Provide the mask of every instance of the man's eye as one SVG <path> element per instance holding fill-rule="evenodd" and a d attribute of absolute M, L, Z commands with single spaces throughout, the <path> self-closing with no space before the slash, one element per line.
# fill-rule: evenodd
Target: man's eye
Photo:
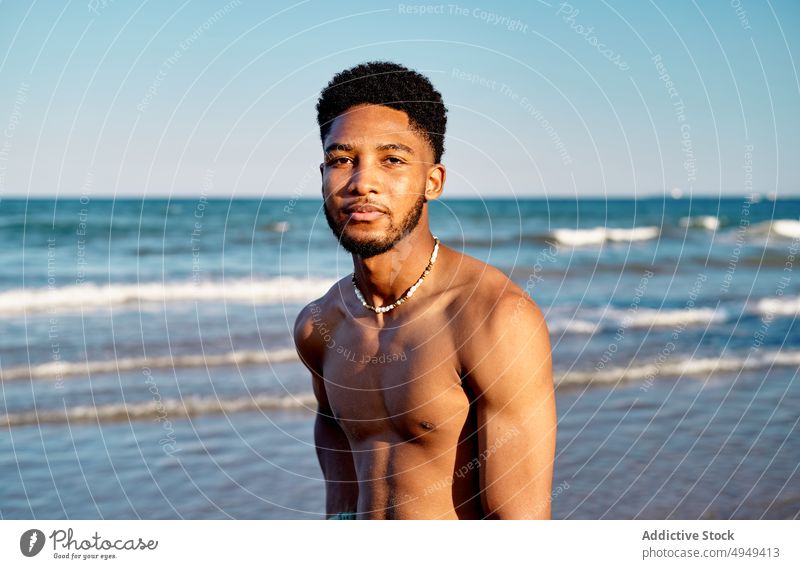
<path fill-rule="evenodd" d="M 402 159 L 395 157 L 388 157 L 386 160 L 393 164 L 402 164 L 404 163 Z"/>
<path fill-rule="evenodd" d="M 343 165 L 347 163 L 350 159 L 349 157 L 340 156 L 338 157 L 334 157 L 330 159 L 329 158 L 328 164 L 331 165 Z"/>

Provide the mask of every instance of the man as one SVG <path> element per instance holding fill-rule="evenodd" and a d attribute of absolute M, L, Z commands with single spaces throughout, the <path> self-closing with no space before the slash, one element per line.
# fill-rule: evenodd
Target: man
<path fill-rule="evenodd" d="M 324 296 L 305 307 L 296 320 L 294 334 L 298 354 L 311 372 L 318 407 L 315 425 L 317 453 L 326 482 L 326 510 L 329 518 L 360 519 L 549 519 L 556 422 L 549 335 L 541 311 L 527 295 L 498 270 L 437 242 L 429 229 L 428 202 L 440 198 L 447 173 L 441 162 L 447 114 L 441 96 L 424 76 L 392 62 L 370 62 L 337 74 L 322 92 L 317 108 L 325 161 L 320 166 L 325 217 L 341 245 L 352 254 L 354 273 L 337 282 Z"/>

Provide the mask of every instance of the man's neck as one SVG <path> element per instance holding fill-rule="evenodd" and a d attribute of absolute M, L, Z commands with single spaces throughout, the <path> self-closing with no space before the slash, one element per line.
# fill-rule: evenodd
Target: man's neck
<path fill-rule="evenodd" d="M 358 285 L 367 303 L 376 306 L 383 306 L 392 303 L 398 299 L 418 280 L 430 261 L 435 242 L 428 228 L 419 227 L 401 240 L 391 249 L 385 253 L 364 259 L 357 255 L 353 255 L 354 271 Z"/>

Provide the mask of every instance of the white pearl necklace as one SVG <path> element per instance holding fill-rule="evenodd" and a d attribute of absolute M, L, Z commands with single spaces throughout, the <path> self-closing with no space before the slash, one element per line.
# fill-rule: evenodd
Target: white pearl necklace
<path fill-rule="evenodd" d="M 435 245 L 429 263 L 416 283 L 409 288 L 403 296 L 391 304 L 379 307 L 373 306 L 367 303 L 356 283 L 354 271 L 352 277 L 352 281 L 356 295 L 364 307 L 376 313 L 384 313 L 389 311 L 402 304 L 412 297 L 414 293 L 423 282 L 425 278 L 430 272 L 437 259 L 440 240 L 434 234 Z"/>

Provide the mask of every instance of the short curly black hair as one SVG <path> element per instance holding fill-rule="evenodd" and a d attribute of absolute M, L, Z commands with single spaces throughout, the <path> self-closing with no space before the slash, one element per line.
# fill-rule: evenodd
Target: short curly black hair
<path fill-rule="evenodd" d="M 382 105 L 405 112 L 408 116 L 411 127 L 420 133 L 430 144 L 434 152 L 434 162 L 439 163 L 444 152 L 444 138 L 446 127 L 446 109 L 441 95 L 433 86 L 428 78 L 421 74 L 396 63 L 385 61 L 373 61 L 360 64 L 336 74 L 321 93 L 316 107 L 321 139 L 324 141 L 335 119 L 353 106 L 364 104 Z"/>

